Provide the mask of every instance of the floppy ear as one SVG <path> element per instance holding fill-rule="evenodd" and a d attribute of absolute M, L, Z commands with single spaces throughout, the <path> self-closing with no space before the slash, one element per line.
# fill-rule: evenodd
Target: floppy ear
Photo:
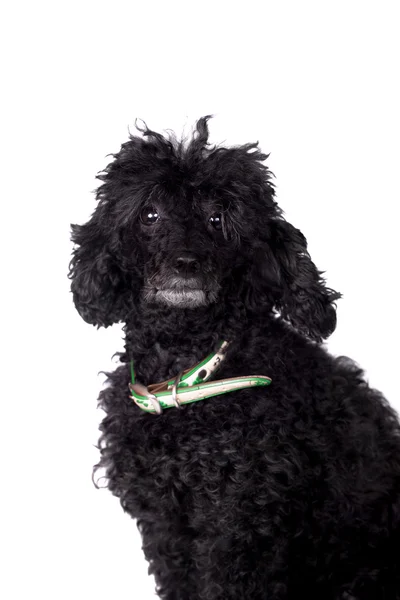
<path fill-rule="evenodd" d="M 269 227 L 267 254 L 262 260 L 261 269 L 274 298 L 274 304 L 283 319 L 287 320 L 292 326 L 312 339 L 321 341 L 329 336 L 335 330 L 336 324 L 336 306 L 335 301 L 340 298 L 341 294 L 327 287 L 322 276 L 323 272 L 317 270 L 307 250 L 307 242 L 305 236 L 297 229 L 282 218 L 270 220 Z"/>
<path fill-rule="evenodd" d="M 73 256 L 70 262 L 68 277 L 72 280 L 71 289 L 75 306 L 82 318 L 87 322 L 94 325 L 106 327 L 125 319 L 130 309 L 128 286 L 121 268 L 118 264 L 102 229 L 100 206 L 97 211 L 87 223 L 83 225 L 71 224 L 71 240 L 78 246 L 72 251 Z"/>

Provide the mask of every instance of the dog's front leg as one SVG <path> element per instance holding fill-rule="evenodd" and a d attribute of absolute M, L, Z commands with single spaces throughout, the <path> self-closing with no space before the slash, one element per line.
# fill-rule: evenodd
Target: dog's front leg
<path fill-rule="evenodd" d="M 287 564 L 287 547 L 282 539 L 279 548 L 269 538 L 266 546 L 263 540 L 253 535 L 248 531 L 243 530 L 241 534 L 233 536 L 223 532 L 215 532 L 214 536 L 210 535 L 200 535 L 194 542 L 194 555 L 197 572 L 198 598 L 204 600 L 288 600 L 289 594 Z"/>
<path fill-rule="evenodd" d="M 189 531 L 176 524 L 170 524 L 158 521 L 138 519 L 137 524 L 143 540 L 142 548 L 146 559 L 149 563 L 148 573 L 154 575 L 156 583 L 156 592 L 161 600 L 193 600 L 198 599 L 192 559 L 192 537 Z"/>

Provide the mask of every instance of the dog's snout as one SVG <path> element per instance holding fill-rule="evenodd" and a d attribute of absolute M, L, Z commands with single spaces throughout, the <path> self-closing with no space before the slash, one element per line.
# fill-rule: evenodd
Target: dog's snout
<path fill-rule="evenodd" d="M 197 256 L 190 252 L 181 252 L 175 260 L 174 265 L 174 269 L 177 274 L 185 274 L 192 275 L 196 273 L 200 270 L 200 262 Z"/>

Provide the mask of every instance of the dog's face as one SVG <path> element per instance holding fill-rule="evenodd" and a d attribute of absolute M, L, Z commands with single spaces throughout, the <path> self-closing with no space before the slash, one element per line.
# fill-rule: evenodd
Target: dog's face
<path fill-rule="evenodd" d="M 238 268 L 244 262 L 237 231 L 239 218 L 243 209 L 243 201 L 230 199 L 226 190 L 217 190 L 196 188 L 181 181 L 172 191 L 161 181 L 152 185 L 127 221 L 129 225 L 124 229 L 122 251 L 129 264 L 129 257 L 141 267 L 141 299 L 147 303 L 158 303 L 179 308 L 194 308 L 215 303 L 232 283 Z"/>
<path fill-rule="evenodd" d="M 233 254 L 226 239 L 228 224 L 228 218 L 222 205 L 217 201 L 205 200 L 188 189 L 183 193 L 177 190 L 175 194 L 168 193 L 159 186 L 140 210 L 138 222 L 141 249 L 144 256 L 144 267 L 142 296 L 145 302 L 154 302 L 182 308 L 194 308 L 215 302 L 221 289 L 222 280 L 228 265 L 228 258 Z"/>
<path fill-rule="evenodd" d="M 96 193 L 99 203 L 91 219 L 84 226 L 72 225 L 72 239 L 78 246 L 74 251 L 69 273 L 76 306 L 85 321 L 104 326 L 126 319 L 128 313 L 138 305 L 161 305 L 177 309 L 195 310 L 222 302 L 227 294 L 233 295 L 251 310 L 276 308 L 284 318 L 311 337 L 318 339 L 330 334 L 336 324 L 332 302 L 340 296 L 326 287 L 308 254 L 304 235 L 284 220 L 275 200 L 271 174 L 263 163 L 267 156 L 261 153 L 254 144 L 231 148 L 208 148 L 207 116 L 197 122 L 197 135 L 186 147 L 174 137 L 166 138 L 146 128 L 143 138 L 132 136 L 99 177 L 103 183 Z"/>

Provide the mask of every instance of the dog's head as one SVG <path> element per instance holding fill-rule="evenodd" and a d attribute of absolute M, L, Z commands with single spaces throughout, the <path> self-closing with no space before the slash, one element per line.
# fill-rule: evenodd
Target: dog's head
<path fill-rule="evenodd" d="M 336 328 L 335 301 L 340 295 L 327 287 L 308 254 L 306 239 L 300 231 L 285 221 L 275 201 L 271 173 L 263 162 L 268 158 L 258 150 L 258 143 L 229 148 L 209 146 L 207 121 L 210 115 L 197 121 L 195 134 L 189 142 L 177 140 L 173 134 L 165 137 L 146 128 L 140 130 L 144 136 L 131 136 L 104 171 L 97 177 L 103 182 L 97 192 L 98 205 L 90 220 L 85 225 L 72 225 L 72 240 L 75 244 L 69 274 L 75 304 L 84 321 L 104 327 L 125 319 L 137 305 L 158 304 L 173 308 L 193 310 L 223 302 L 227 294 L 234 294 L 252 311 L 274 309 L 293 326 L 310 337 L 319 340 L 328 336 Z"/>

